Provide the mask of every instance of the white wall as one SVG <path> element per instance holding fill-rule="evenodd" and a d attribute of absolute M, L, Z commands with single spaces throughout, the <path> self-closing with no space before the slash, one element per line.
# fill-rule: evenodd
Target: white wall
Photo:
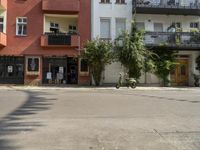
<path fill-rule="evenodd" d="M 92 38 L 100 37 L 100 19 L 103 18 L 109 18 L 111 22 L 111 30 L 110 28 L 111 34 L 111 38 L 113 41 L 116 37 L 116 20 L 117 18 L 121 18 L 126 19 L 126 30 L 130 31 L 131 30 L 132 12 L 132 0 L 126 0 L 126 4 L 115 4 L 116 0 L 111 0 L 111 4 L 104 4 L 100 3 L 99 4 L 100 0 L 92 0 Z M 103 83 L 116 83 L 118 80 L 119 76 L 119 72 L 123 72 L 123 68 L 120 63 L 113 63 L 113 64 L 106 66 L 105 71 L 103 74 L 104 75 L 103 79 Z"/>
<path fill-rule="evenodd" d="M 100 18 L 107 18 L 111 19 L 111 38 L 114 39 L 115 39 L 116 32 L 115 34 L 116 29 L 115 26 L 115 22 L 116 18 L 123 18 L 127 19 L 126 24 L 126 29 L 130 31 L 131 24 L 132 18 L 132 0 L 126 0 L 126 4 L 115 4 L 116 0 L 111 0 L 111 4 L 104 4 L 100 3 L 99 4 L 100 0 L 92 0 L 92 38 L 96 38 L 96 37 L 100 36 Z"/>

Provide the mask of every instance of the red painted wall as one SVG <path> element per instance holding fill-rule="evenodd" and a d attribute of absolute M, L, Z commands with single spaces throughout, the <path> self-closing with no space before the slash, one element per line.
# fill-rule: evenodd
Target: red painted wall
<path fill-rule="evenodd" d="M 43 33 L 44 13 L 45 13 L 42 9 L 42 0 L 9 0 L 7 6 L 7 32 L 6 30 L 7 38 L 7 46 L 3 48 L 0 48 L 0 56 L 5 55 L 12 55 L 19 56 L 17 55 L 26 56 L 30 55 L 33 56 L 50 56 L 54 55 L 59 56 L 76 56 L 78 53 L 77 47 L 76 49 L 70 48 L 43 48 L 40 46 L 40 42 L 41 36 Z M 90 32 L 91 26 L 91 4 L 90 0 L 80 0 L 80 10 L 78 13 L 79 17 L 78 18 L 78 30 L 80 34 L 81 44 L 83 48 L 84 42 L 91 38 L 91 30 Z M 16 36 L 16 18 L 19 17 L 27 17 L 28 24 L 27 25 L 27 36 L 23 37 L 20 36 Z M 63 0 L 63 4 L 61 3 L 60 2 L 61 7 L 67 0 Z M 41 79 L 41 75 L 37 77 L 35 77 Z M 59 14 L 59 10 L 58 12 L 54 12 Z"/>

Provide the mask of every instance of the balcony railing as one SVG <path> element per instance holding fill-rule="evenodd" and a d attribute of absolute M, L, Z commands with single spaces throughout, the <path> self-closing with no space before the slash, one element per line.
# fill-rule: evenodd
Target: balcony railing
<path fill-rule="evenodd" d="M 74 13 L 78 13 L 80 10 L 80 0 L 42 0 L 42 7 L 43 11 L 56 13 L 56 12 L 60 13 L 58 12 Z"/>
<path fill-rule="evenodd" d="M 186 32 L 174 32 L 176 33 L 170 32 L 146 32 L 145 35 L 145 43 L 147 47 L 154 47 L 178 49 L 199 49 L 200 47 L 200 33 Z"/>
<path fill-rule="evenodd" d="M 41 37 L 41 46 L 44 47 L 78 47 L 80 42 L 80 40 L 79 35 L 71 35 L 59 33 L 53 34 L 55 33 L 44 33 L 46 34 Z"/>
<path fill-rule="evenodd" d="M 197 2 L 192 3 L 192 2 L 187 5 L 183 5 L 182 3 L 178 3 L 174 1 L 176 0 L 168 0 L 164 2 L 157 3 L 153 3 L 153 2 L 149 0 L 150 1 L 138 0 L 133 0 L 134 9 L 136 9 L 138 13 L 144 13 L 161 14 L 166 14 L 183 15 L 200 15 L 200 2 L 197 1 Z"/>
<path fill-rule="evenodd" d="M 4 47 L 7 46 L 7 35 L 4 33 L 0 32 L 0 47 Z"/>

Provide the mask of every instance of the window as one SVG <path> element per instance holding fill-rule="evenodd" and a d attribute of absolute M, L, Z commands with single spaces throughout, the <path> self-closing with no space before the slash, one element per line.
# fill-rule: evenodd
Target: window
<path fill-rule="evenodd" d="M 27 63 L 28 68 L 28 72 L 38 72 L 39 70 L 39 58 L 37 58 L 31 57 L 33 58 L 28 58 L 28 65 Z"/>
<path fill-rule="evenodd" d="M 75 25 L 69 25 L 69 34 L 76 34 L 77 33 L 77 29 Z"/>
<path fill-rule="evenodd" d="M 190 28 L 199 28 L 199 22 L 191 22 L 190 24 Z"/>
<path fill-rule="evenodd" d="M 29 56 L 31 57 L 26 57 L 26 74 L 31 75 L 38 75 L 40 71 L 40 58 L 39 57 Z M 20 66 L 19 67 L 20 69 Z"/>
<path fill-rule="evenodd" d="M 182 26 L 180 22 L 173 22 L 172 25 L 173 25 L 177 28 L 181 28 L 181 26 Z"/>
<path fill-rule="evenodd" d="M 122 32 L 126 30 L 126 19 L 118 19 L 120 18 L 116 19 L 116 37 L 121 36 L 119 35 L 123 33 Z"/>
<path fill-rule="evenodd" d="M 100 3 L 110 3 L 110 0 L 101 0 Z"/>
<path fill-rule="evenodd" d="M 105 39 L 110 39 L 110 33 L 111 35 L 110 30 L 110 19 L 100 19 L 100 38 Z"/>
<path fill-rule="evenodd" d="M 18 19 L 17 17 L 16 30 L 16 35 L 23 36 L 27 35 L 27 18 L 25 17 L 19 17 Z"/>
<path fill-rule="evenodd" d="M 136 25 L 137 29 L 141 30 L 145 30 L 145 23 L 143 22 L 136 22 Z"/>
<path fill-rule="evenodd" d="M 116 0 L 116 4 L 125 4 L 125 0 Z"/>
<path fill-rule="evenodd" d="M 163 24 L 161 23 L 154 23 L 154 31 L 157 32 L 163 32 Z"/>
<path fill-rule="evenodd" d="M 59 32 L 59 24 L 54 22 L 50 22 L 50 31 L 55 33 Z"/>
<path fill-rule="evenodd" d="M 0 17 L 0 32 L 3 32 L 4 30 L 4 18 L 2 17 Z"/>
<path fill-rule="evenodd" d="M 81 66 L 80 69 L 81 72 L 88 72 L 89 71 L 88 64 L 87 60 L 83 59 L 81 59 L 80 66 Z"/>

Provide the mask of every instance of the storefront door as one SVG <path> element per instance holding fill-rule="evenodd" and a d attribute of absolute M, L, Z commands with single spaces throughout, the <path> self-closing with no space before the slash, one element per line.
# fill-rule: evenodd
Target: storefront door
<path fill-rule="evenodd" d="M 77 73 L 78 64 L 76 59 L 67 57 L 47 57 L 43 59 L 43 83 L 46 84 L 77 84 L 78 82 L 78 71 Z"/>
<path fill-rule="evenodd" d="M 189 60 L 187 59 L 177 59 L 177 64 L 175 68 L 171 71 L 171 77 L 172 85 L 177 86 L 186 86 L 188 85 L 189 75 Z"/>

